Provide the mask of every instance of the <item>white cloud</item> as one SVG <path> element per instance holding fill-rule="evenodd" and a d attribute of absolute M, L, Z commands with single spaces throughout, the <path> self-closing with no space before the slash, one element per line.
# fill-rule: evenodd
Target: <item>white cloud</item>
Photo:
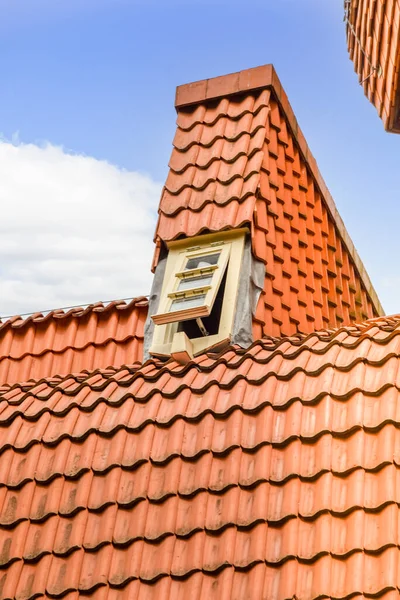
<path fill-rule="evenodd" d="M 50 145 L 15 144 L 0 140 L 0 315 L 18 314 L 77 304 L 141 295 L 149 292 L 152 278 L 150 268 L 153 250 L 153 237 L 161 185 L 142 174 L 123 170 L 106 162 L 85 156 L 69 154 L 61 148 Z"/>

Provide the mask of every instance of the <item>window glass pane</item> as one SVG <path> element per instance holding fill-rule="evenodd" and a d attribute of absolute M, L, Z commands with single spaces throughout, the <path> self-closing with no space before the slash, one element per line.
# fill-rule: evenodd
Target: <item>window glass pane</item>
<path fill-rule="evenodd" d="M 189 258 L 186 264 L 185 269 L 186 270 L 201 268 L 205 268 L 217 264 L 219 259 L 220 253 L 214 253 L 212 254 L 206 255 Z"/>
<path fill-rule="evenodd" d="M 177 290 L 185 290 L 193 288 L 207 286 L 211 284 L 212 279 L 212 275 L 204 275 L 206 276 L 186 277 L 181 279 Z"/>
<path fill-rule="evenodd" d="M 172 312 L 185 309 L 202 306 L 204 303 L 206 295 L 204 294 L 194 296 L 181 298 L 173 300 L 169 312 Z"/>

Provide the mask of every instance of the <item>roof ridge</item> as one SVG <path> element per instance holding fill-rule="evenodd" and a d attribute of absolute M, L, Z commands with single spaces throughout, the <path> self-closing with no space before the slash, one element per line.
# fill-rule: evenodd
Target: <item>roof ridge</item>
<path fill-rule="evenodd" d="M 0 398 L 14 389 L 21 389 L 26 392 L 43 383 L 55 389 L 72 378 L 81 385 L 87 383 L 89 379 L 97 375 L 102 375 L 107 380 L 125 371 L 135 377 L 141 377 L 146 380 L 153 379 L 159 379 L 165 373 L 172 373 L 176 376 L 183 377 L 187 371 L 195 368 L 203 373 L 215 368 L 219 364 L 229 365 L 224 356 L 231 352 L 240 358 L 232 367 L 236 367 L 248 358 L 262 364 L 271 360 L 274 354 L 283 354 L 279 347 L 288 342 L 299 349 L 292 353 L 290 357 L 295 358 L 306 348 L 314 354 L 320 354 L 305 344 L 311 338 L 315 337 L 328 344 L 322 353 L 326 353 L 334 344 L 342 344 L 336 339 L 341 333 L 358 334 L 360 341 L 350 346 L 354 347 L 361 343 L 363 335 L 375 326 L 384 331 L 394 332 L 400 325 L 400 314 L 395 315 L 373 318 L 360 323 L 333 329 L 323 329 L 307 334 L 301 334 L 279 338 L 269 336 L 257 339 L 248 347 L 244 349 L 236 345 L 229 345 L 219 353 L 205 352 L 183 366 L 171 359 L 166 362 L 152 357 L 143 363 L 138 362 L 108 367 L 69 373 L 65 376 L 55 375 L 13 384 L 4 384 L 0 386 Z M 257 359 L 252 350 L 258 346 L 270 351 L 271 355 L 268 361 Z M 213 361 L 210 367 L 200 364 L 208 360 Z M 145 372 L 152 368 L 157 370 L 155 374 L 151 375 Z M 394 337 L 389 335 L 384 341 L 389 341 Z M 360 360 L 365 361 L 364 356 Z M 360 361 L 354 360 L 354 364 Z"/>
<path fill-rule="evenodd" d="M 21 328 L 32 322 L 40 323 L 53 318 L 61 319 L 69 317 L 80 317 L 85 316 L 91 312 L 105 312 L 114 308 L 117 310 L 124 310 L 142 305 L 147 307 L 148 303 L 148 296 L 138 296 L 129 298 L 106 301 L 100 301 L 88 304 L 83 304 L 61 308 L 57 308 L 43 311 L 38 311 L 30 313 L 25 313 L 8 317 L 0 317 L 0 334 L 6 327 Z"/>
<path fill-rule="evenodd" d="M 237 72 L 197 81 L 176 87 L 175 107 L 180 108 L 207 100 L 211 100 L 241 93 L 250 93 L 270 86 L 275 72 L 274 68 L 272 64 L 267 64 Z"/>

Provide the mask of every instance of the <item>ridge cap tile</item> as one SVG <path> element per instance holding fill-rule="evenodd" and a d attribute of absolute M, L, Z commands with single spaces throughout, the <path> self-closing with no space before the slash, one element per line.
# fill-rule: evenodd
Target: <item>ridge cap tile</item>
<path fill-rule="evenodd" d="M 210 100 L 236 94 L 245 93 L 249 94 L 251 91 L 271 86 L 274 70 L 273 65 L 269 64 L 238 72 L 185 84 L 177 87 L 175 105 L 177 109 L 188 105 L 201 103 L 205 100 Z"/>
<path fill-rule="evenodd" d="M 41 322 L 53 318 L 67 318 L 73 316 L 85 316 L 91 312 L 105 312 L 114 308 L 118 310 L 124 310 L 138 306 L 147 306 L 148 302 L 148 298 L 144 296 L 141 296 L 130 299 L 128 303 L 124 300 L 111 301 L 107 303 L 99 302 L 88 304 L 86 308 L 78 306 L 68 309 L 52 309 L 45 314 L 38 312 L 31 314 L 25 318 L 19 315 L 12 316 L 4 320 L 0 316 L 0 331 L 8 326 L 17 327 L 19 328 L 29 324 L 31 322 Z M 14 324 L 18 321 L 22 322 L 17 325 Z"/>

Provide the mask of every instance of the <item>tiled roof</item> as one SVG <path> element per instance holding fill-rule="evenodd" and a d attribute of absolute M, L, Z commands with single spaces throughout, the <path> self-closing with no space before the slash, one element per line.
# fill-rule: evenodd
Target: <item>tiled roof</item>
<path fill-rule="evenodd" d="M 400 93 L 399 82 L 400 60 L 400 0 L 345 0 L 345 15 L 348 51 L 365 94 L 375 106 L 379 116 L 383 121 L 386 130 L 400 134 Z"/>
<path fill-rule="evenodd" d="M 68 311 L 54 310 L 45 315 L 35 314 L 25 319 L 17 316 L 0 323 L 0 385 L 6 383 L 10 384 L 55 375 L 67 375 L 72 372 L 117 366 L 127 363 L 142 363 L 142 353 L 144 323 L 146 319 L 148 302 L 146 298 L 140 297 L 129 302 L 115 301 L 104 305 L 100 303 L 90 305 L 85 308 L 75 308 Z"/>
<path fill-rule="evenodd" d="M 297 332 L 307 333 L 326 326 L 335 327 L 383 314 L 383 310 L 308 147 L 272 65 L 268 65 L 230 75 L 178 87 L 176 96 L 177 126 L 169 173 L 161 198 L 156 236 L 157 248 L 155 263 L 162 243 L 184 236 L 194 236 L 206 231 L 219 231 L 247 225 L 251 228 L 253 254 L 265 264 L 265 284 L 253 323 L 253 339 L 268 335 L 290 335 Z"/>
<path fill-rule="evenodd" d="M 173 361 L 142 360 L 143 331 L 148 309 L 147 298 L 119 302 L 0 323 L 0 599 L 5 600 L 48 598 L 115 600 L 260 600 L 305 600 L 374 597 L 392 600 L 400 587 L 398 507 L 400 502 L 400 419 L 399 398 L 400 316 L 375 319 L 340 329 L 324 329 L 378 314 L 382 309 L 299 128 L 272 66 L 268 66 L 177 88 L 178 127 L 156 233 L 157 248 L 172 239 L 247 225 L 251 233 L 253 255 L 265 264 L 265 284 L 253 323 L 254 344 L 246 350 L 233 345 L 220 354 L 206 353 L 183 366 Z"/>
<path fill-rule="evenodd" d="M 233 347 L 218 356 L 204 355 L 183 367 L 172 361 L 162 366 L 151 360 L 139 369 L 127 367 L 12 386 L 0 395 L 0 563 L 0 598 L 24 600 L 46 597 L 147 600 L 165 599 L 272 600 L 373 597 L 394 600 L 399 590 L 400 414 L 399 395 L 400 317 L 377 319 L 355 326 L 288 338 L 259 340 L 246 351 Z"/>

